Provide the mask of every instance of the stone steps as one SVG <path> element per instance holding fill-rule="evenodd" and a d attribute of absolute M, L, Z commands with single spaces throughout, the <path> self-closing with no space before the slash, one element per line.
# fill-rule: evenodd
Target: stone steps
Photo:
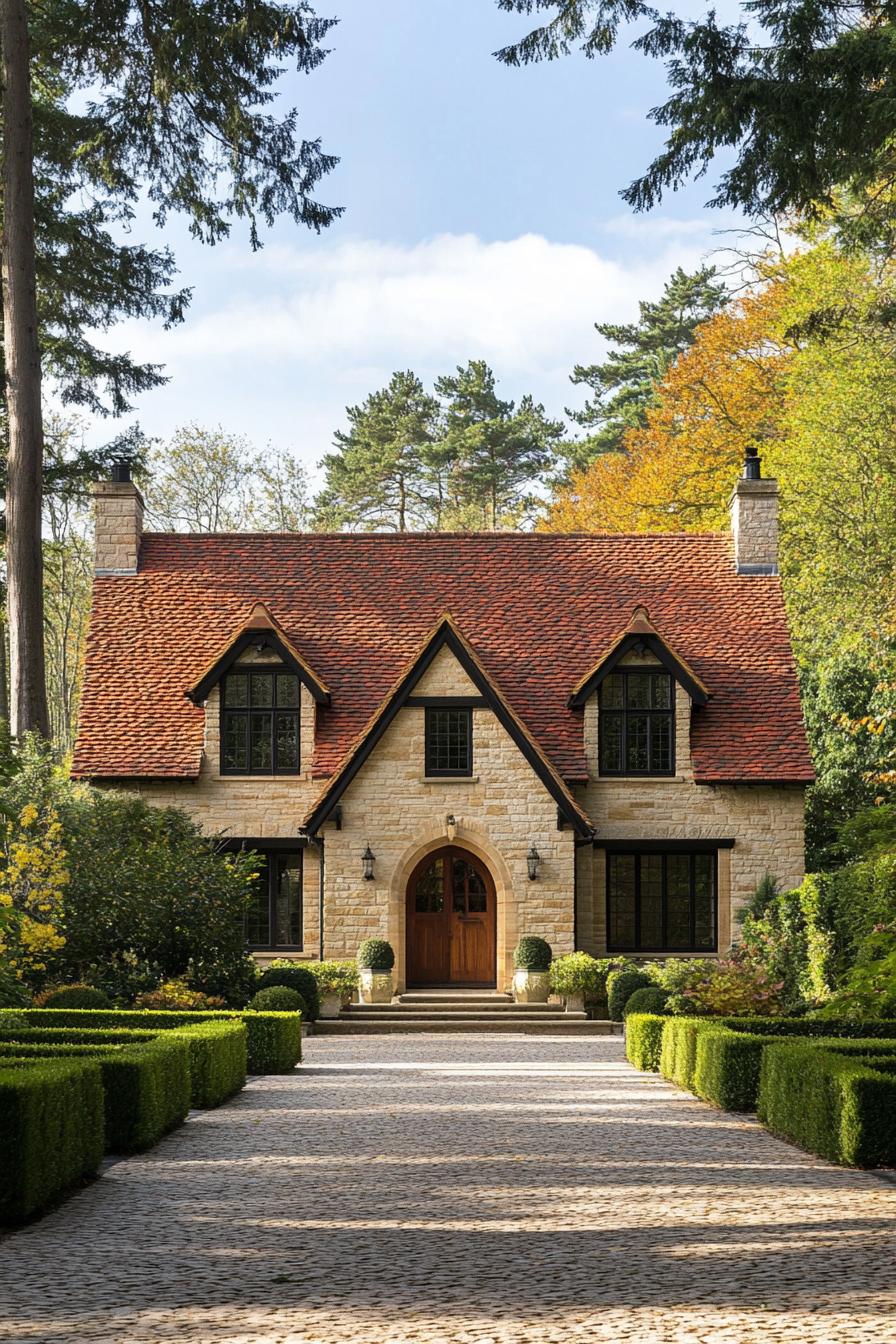
<path fill-rule="evenodd" d="M 619 1023 L 577 1017 L 573 1014 L 562 1013 L 549 1017 L 488 1016 L 474 1017 L 457 1016 L 404 1018 L 386 1015 L 375 1017 L 347 1014 L 337 1019 L 318 1020 L 313 1026 L 313 1034 L 328 1035 L 418 1034 L 427 1033 L 549 1035 L 621 1035 L 622 1027 Z"/>
<path fill-rule="evenodd" d="M 315 1034 L 384 1034 L 429 1032 L 610 1035 L 622 1032 L 619 1024 L 589 1019 L 584 1012 L 567 1012 L 555 1004 L 542 1003 L 532 1004 L 515 1003 L 510 995 L 487 991 L 407 991 L 388 1004 L 353 1004 L 342 1011 L 337 1019 L 323 1019 L 314 1024 Z"/>

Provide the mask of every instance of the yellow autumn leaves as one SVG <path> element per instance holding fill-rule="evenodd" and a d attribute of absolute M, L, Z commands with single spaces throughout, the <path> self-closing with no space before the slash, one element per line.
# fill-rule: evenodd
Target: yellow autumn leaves
<path fill-rule="evenodd" d="M 45 968 L 47 957 L 62 946 L 66 940 L 60 930 L 64 909 L 64 892 L 69 880 L 66 855 L 62 841 L 62 828 L 55 810 L 49 805 L 41 807 L 29 802 L 0 828 L 0 955 L 19 979 Z"/>

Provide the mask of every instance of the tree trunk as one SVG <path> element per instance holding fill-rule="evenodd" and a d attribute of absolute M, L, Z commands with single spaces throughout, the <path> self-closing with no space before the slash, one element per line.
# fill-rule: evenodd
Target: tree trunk
<path fill-rule="evenodd" d="M 9 716 L 7 682 L 7 654 L 6 625 L 4 616 L 0 611 L 0 718 L 8 724 Z"/>
<path fill-rule="evenodd" d="M 15 738 L 32 729 L 49 736 L 44 653 L 41 527 L 43 439 L 41 399 L 41 374 L 37 320 L 34 221 L 33 141 L 27 15 L 25 0 L 0 0 L 0 47 L 2 51 L 3 183 L 2 277 L 6 390 L 9 436 L 7 507 L 8 618 L 10 639 L 10 727 Z"/>

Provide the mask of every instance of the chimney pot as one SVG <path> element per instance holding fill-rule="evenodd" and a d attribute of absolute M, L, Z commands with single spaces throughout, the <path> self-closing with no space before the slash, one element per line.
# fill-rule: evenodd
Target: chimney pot
<path fill-rule="evenodd" d="M 129 461 L 122 459 L 113 462 L 111 470 L 111 481 L 117 483 L 127 483 L 131 481 L 131 466 Z"/>

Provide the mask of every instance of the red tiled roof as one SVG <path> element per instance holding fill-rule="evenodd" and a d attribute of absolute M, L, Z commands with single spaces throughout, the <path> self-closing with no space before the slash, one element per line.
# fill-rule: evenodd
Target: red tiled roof
<path fill-rule="evenodd" d="M 779 579 L 736 575 L 728 535 L 391 534 L 383 535 L 225 534 L 147 534 L 143 538 L 138 575 L 96 578 L 74 771 L 80 777 L 196 776 L 199 770 L 204 716 L 184 695 L 245 620 L 256 602 L 263 602 L 331 692 L 331 708 L 319 707 L 314 774 L 332 774 L 444 611 L 449 610 L 485 669 L 562 776 L 570 780 L 585 778 L 581 711 L 568 708 L 569 694 L 629 623 L 636 606 L 646 606 L 652 620 L 709 690 L 710 700 L 694 714 L 691 749 L 698 781 L 808 781 L 812 775 Z"/>

